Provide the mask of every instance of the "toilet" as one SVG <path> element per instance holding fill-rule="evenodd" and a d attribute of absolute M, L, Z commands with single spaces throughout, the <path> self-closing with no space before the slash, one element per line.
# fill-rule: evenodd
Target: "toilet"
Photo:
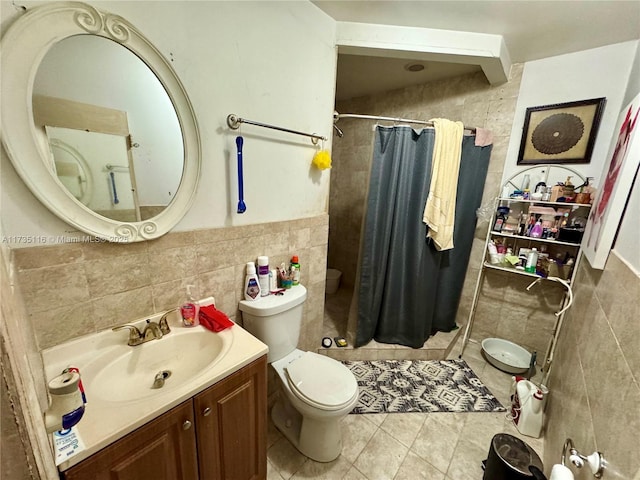
<path fill-rule="evenodd" d="M 358 399 L 358 387 L 356 379 L 349 369 L 339 362 L 326 356 L 297 349 L 302 319 L 303 305 L 308 292 L 302 284 L 285 291 L 283 295 L 270 295 L 255 301 L 241 301 L 239 307 L 242 313 L 244 328 L 269 346 L 268 361 L 279 375 L 283 393 L 274 406 L 271 413 L 274 424 L 301 453 L 317 462 L 329 462 L 337 458 L 342 450 L 342 439 L 339 422 L 356 406 Z"/>

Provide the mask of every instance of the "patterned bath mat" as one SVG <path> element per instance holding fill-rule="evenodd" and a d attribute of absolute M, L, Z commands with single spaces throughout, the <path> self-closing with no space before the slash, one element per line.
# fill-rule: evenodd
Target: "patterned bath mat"
<path fill-rule="evenodd" d="M 464 360 L 431 360 L 427 361 L 415 360 L 382 360 L 378 361 L 342 361 L 355 376 L 360 390 L 358 404 L 351 413 L 357 414 L 374 413 L 425 412 L 501 412 L 506 410 L 474 373 Z"/>

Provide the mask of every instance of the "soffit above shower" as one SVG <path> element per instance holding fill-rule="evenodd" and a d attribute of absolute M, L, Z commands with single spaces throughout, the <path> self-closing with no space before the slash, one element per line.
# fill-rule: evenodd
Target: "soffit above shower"
<path fill-rule="evenodd" d="M 431 0 L 376 1 L 310 0 L 338 23 L 338 32 L 343 24 L 392 28 L 405 27 L 425 30 L 425 36 L 442 32 L 493 36 L 502 38 L 502 48 L 497 56 L 507 55 L 514 64 L 581 51 L 640 38 L 640 2 L 613 2 L 605 0 L 595 0 L 587 2 L 564 1 L 548 2 L 526 0 L 518 1 L 496 1 L 474 0 L 447 1 Z M 368 52 L 364 54 L 339 43 L 339 72 L 337 98 L 344 99 L 408 86 L 400 76 L 392 87 L 387 77 L 395 66 L 394 60 L 398 58 L 397 52 L 385 56 L 383 47 L 376 53 L 380 58 L 389 57 L 392 62 L 386 66 Z M 453 62 L 445 58 L 420 58 L 424 61 L 435 60 L 444 68 L 446 63 L 459 63 L 459 59 Z M 362 56 L 371 56 L 370 61 L 377 66 L 364 67 Z M 501 83 L 487 75 L 486 57 L 483 69 L 490 83 Z M 364 68 L 365 73 L 372 69 L 385 74 L 367 75 L 360 72 Z M 492 71 L 498 78 L 501 74 L 499 66 Z M 407 52 L 406 60 L 419 60 Z M 468 63 L 477 67 L 479 61 Z M 503 70 L 508 72 L 508 65 L 503 65 Z M 340 78 L 346 74 L 347 80 Z"/>
<path fill-rule="evenodd" d="M 640 2 L 600 0 L 586 1 L 550 1 L 528 0 L 515 1 L 489 0 L 402 0 L 355 1 L 333 0 L 310 0 L 319 8 L 336 21 L 395 26 L 490 34 L 503 36 L 511 59 L 515 64 L 623 42 L 640 39 Z"/>
<path fill-rule="evenodd" d="M 336 100 L 345 100 L 357 97 L 376 94 L 397 89 L 477 72 L 481 70 L 479 66 L 441 62 L 431 62 L 412 59 L 408 59 L 339 54 L 337 65 Z M 417 72 L 408 71 L 405 67 L 412 63 L 424 64 L 424 70 Z"/>

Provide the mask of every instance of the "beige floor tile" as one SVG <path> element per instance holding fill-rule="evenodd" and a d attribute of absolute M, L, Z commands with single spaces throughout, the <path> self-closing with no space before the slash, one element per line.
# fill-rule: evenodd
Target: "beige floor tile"
<path fill-rule="evenodd" d="M 487 365 L 485 369 L 478 376 L 482 382 L 486 385 L 494 396 L 506 407 L 509 403 L 510 393 L 513 381 L 512 379 L 512 375 L 501 371 L 490 365 Z"/>
<path fill-rule="evenodd" d="M 411 450 L 441 471 L 446 472 L 458 441 L 459 436 L 462 426 L 458 429 L 455 424 L 451 425 L 452 420 L 438 421 L 433 415 L 429 415 L 426 420 L 412 445 Z M 444 414 L 452 417 L 464 414 Z"/>
<path fill-rule="evenodd" d="M 370 480 L 354 467 L 352 466 L 345 476 L 344 475 L 343 480 Z"/>
<path fill-rule="evenodd" d="M 390 435 L 382 430 L 378 429 L 356 460 L 353 465 L 370 480 L 389 480 L 393 479 L 408 452 L 408 448 L 396 440 Z"/>
<path fill-rule="evenodd" d="M 267 461 L 267 480 L 284 480 L 283 478 L 278 471 L 268 459 Z"/>
<path fill-rule="evenodd" d="M 466 415 L 466 421 L 462 430 L 461 437 L 475 443 L 479 446 L 488 449 L 490 442 L 494 435 L 503 431 L 506 412 L 498 413 L 470 413 Z"/>
<path fill-rule="evenodd" d="M 447 426 L 451 428 L 459 434 L 462 430 L 469 414 L 467 413 L 456 413 L 436 412 L 434 413 L 429 413 L 427 418 Z"/>
<path fill-rule="evenodd" d="M 489 444 L 484 448 L 467 438 L 460 438 L 452 457 L 447 473 L 452 479 L 461 480 L 476 480 L 482 477 L 483 473 L 481 462 L 487 458 L 487 453 L 489 449 Z"/>
<path fill-rule="evenodd" d="M 322 463 L 308 459 L 296 473 L 290 478 L 293 480 L 309 479 L 326 480 L 331 480 L 342 479 L 352 466 L 352 463 L 342 456 L 340 456 L 332 462 Z"/>
<path fill-rule="evenodd" d="M 361 416 L 366 418 L 373 423 L 378 426 L 380 426 L 384 421 L 388 415 L 387 413 L 379 413 L 375 414 L 360 414 Z"/>
<path fill-rule="evenodd" d="M 283 436 L 273 423 L 270 416 L 269 416 L 267 428 L 267 449 L 269 448 L 283 437 Z"/>
<path fill-rule="evenodd" d="M 343 438 L 343 446 L 342 455 L 349 461 L 353 463 L 360 454 L 376 431 L 378 427 L 370 421 L 363 415 L 348 415 L 342 422 L 341 426 Z"/>
<path fill-rule="evenodd" d="M 325 464 L 306 459 L 279 433 L 270 421 L 268 436 L 268 480 L 328 479 L 361 480 L 479 480 L 482 476 L 481 461 L 486 458 L 491 438 L 497 433 L 504 432 L 519 437 L 528 444 L 542 457 L 543 439 L 535 439 L 521 435 L 506 417 L 506 412 L 496 413 L 428 413 L 348 415 L 342 422 L 343 453 L 336 461 Z M 508 408 L 510 404 L 511 376 L 494 368 L 482 356 L 480 343 L 471 340 L 466 346 L 463 358 L 494 395 Z M 397 347 L 373 342 L 368 348 L 356 350 L 366 353 L 362 358 L 369 360 L 385 357 L 385 352 L 392 352 Z M 325 315 L 325 332 L 341 331 L 344 327 L 344 317 L 340 312 L 339 304 L 328 323 Z M 447 358 L 458 359 L 461 343 L 462 333 Z"/>
<path fill-rule="evenodd" d="M 426 418 L 426 414 L 422 413 L 394 413 L 388 415 L 384 421 L 380 426 L 380 428 L 388 433 L 402 444 L 408 447 L 411 447 Z"/>
<path fill-rule="evenodd" d="M 267 450 L 267 455 L 268 459 L 277 470 L 282 477 L 286 480 L 290 479 L 294 473 L 296 473 L 305 462 L 308 459 L 300 453 L 287 439 L 283 437 L 279 440 Z"/>
<path fill-rule="evenodd" d="M 394 480 L 444 480 L 444 473 L 441 472 L 432 465 L 425 461 L 413 452 L 409 451 L 395 477 Z"/>

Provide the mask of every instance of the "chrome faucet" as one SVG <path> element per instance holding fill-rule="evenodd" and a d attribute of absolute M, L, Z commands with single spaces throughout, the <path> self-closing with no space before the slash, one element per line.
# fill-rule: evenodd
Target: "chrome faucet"
<path fill-rule="evenodd" d="M 143 343 L 155 339 L 159 339 L 163 337 L 163 333 L 160 328 L 159 324 L 149 321 L 151 320 L 146 320 L 147 323 L 142 334 L 143 338 Z"/>
<path fill-rule="evenodd" d="M 160 329 L 163 335 L 164 334 L 165 335 L 171 332 L 171 330 L 168 324 L 167 316 L 171 313 L 176 311 L 180 309 L 177 307 L 172 309 L 171 309 L 164 313 L 158 323 Z"/>
<path fill-rule="evenodd" d="M 126 328 L 130 330 L 127 344 L 130 346 L 137 346 L 152 340 L 159 339 L 171 332 L 165 316 L 171 312 L 167 312 L 161 319 L 159 323 L 152 322 L 147 318 L 145 327 L 142 333 L 135 325 L 126 324 L 115 327 L 111 330 L 116 331 Z"/>
<path fill-rule="evenodd" d="M 127 344 L 130 346 L 136 346 L 144 343 L 144 338 L 142 334 L 136 326 L 126 324 L 112 328 L 112 331 L 116 331 L 127 328 L 130 329 L 129 335 L 129 339 Z"/>

